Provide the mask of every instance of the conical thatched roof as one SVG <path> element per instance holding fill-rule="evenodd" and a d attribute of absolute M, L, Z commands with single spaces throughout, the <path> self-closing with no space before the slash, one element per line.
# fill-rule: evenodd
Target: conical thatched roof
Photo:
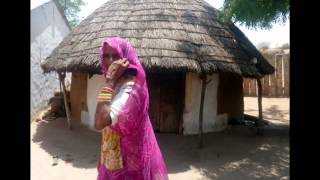
<path fill-rule="evenodd" d="M 104 39 L 107 37 L 119 36 L 128 39 L 138 51 L 142 63 L 147 70 L 170 70 L 204 72 L 208 73 L 217 72 L 229 72 L 249 77 L 260 77 L 266 74 L 273 73 L 274 69 L 236 26 L 224 24 L 217 20 L 218 10 L 212 7 L 203 0 L 110 0 L 96 10 L 76 27 L 61 43 L 53 52 L 42 65 L 44 72 L 55 71 L 85 71 L 91 73 L 100 73 L 99 60 L 99 47 Z"/>

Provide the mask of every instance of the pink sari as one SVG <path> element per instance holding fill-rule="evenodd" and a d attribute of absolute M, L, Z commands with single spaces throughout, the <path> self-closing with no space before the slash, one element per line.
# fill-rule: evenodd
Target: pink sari
<path fill-rule="evenodd" d="M 118 116 L 118 122 L 111 127 L 120 137 L 120 142 L 121 154 L 123 161 L 123 168 L 112 172 L 107 169 L 102 163 L 100 166 L 98 172 L 98 180 L 147 180 L 167 180 L 168 178 L 167 170 L 158 144 L 148 115 L 149 97 L 146 80 L 146 76 L 144 70 L 139 61 L 136 51 L 127 40 L 116 37 L 112 38 L 108 38 L 103 44 L 100 50 L 100 61 L 107 45 L 116 50 L 120 58 L 127 58 L 130 63 L 128 68 L 133 68 L 137 70 L 137 73 L 134 85 L 129 97 L 122 111 Z M 106 74 L 107 68 L 102 60 L 101 63 L 103 73 Z"/>

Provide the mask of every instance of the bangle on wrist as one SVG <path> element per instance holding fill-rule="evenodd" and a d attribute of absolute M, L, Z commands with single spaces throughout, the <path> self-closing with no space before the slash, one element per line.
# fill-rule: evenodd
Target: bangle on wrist
<path fill-rule="evenodd" d="M 98 93 L 97 101 L 100 102 L 110 103 L 112 99 L 114 92 L 114 90 L 110 87 L 103 87 L 99 94 Z"/>

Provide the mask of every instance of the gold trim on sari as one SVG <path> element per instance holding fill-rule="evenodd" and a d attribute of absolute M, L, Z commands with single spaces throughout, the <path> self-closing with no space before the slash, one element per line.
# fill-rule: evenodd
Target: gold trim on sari
<path fill-rule="evenodd" d="M 108 126 L 104 128 L 102 132 L 102 139 L 101 158 L 101 164 L 104 164 L 107 169 L 111 171 L 115 171 L 120 169 L 123 168 L 123 162 L 121 154 L 120 141 L 120 136 L 116 133 L 109 127 Z"/>

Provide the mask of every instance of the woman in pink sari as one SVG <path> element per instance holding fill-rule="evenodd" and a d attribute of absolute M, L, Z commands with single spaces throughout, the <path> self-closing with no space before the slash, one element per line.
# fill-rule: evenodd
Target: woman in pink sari
<path fill-rule="evenodd" d="M 166 167 L 160 150 L 148 115 L 149 97 L 144 69 L 141 65 L 136 51 L 127 40 L 116 37 L 112 38 L 108 38 L 102 45 L 100 52 L 101 65 L 104 76 L 106 80 L 106 85 L 101 90 L 96 101 L 98 101 L 95 119 L 95 128 L 102 131 L 102 136 L 101 157 L 98 164 L 98 180 L 167 180 L 168 176 Z"/>

